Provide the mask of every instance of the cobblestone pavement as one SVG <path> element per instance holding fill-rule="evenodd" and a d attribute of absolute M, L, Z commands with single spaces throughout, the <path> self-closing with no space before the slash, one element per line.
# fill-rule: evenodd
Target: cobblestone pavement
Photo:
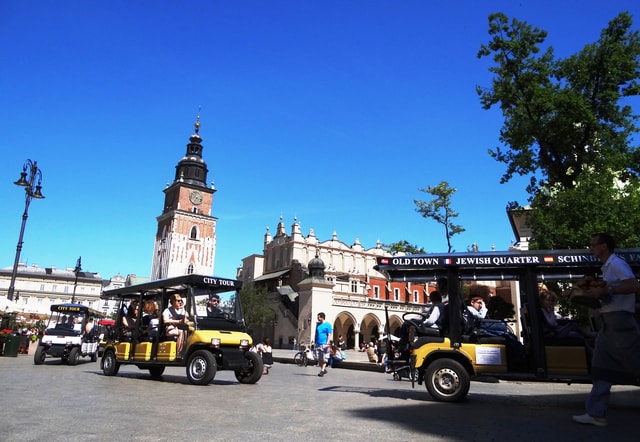
<path fill-rule="evenodd" d="M 363 370 L 332 369 L 325 377 L 317 377 L 317 368 L 276 362 L 270 373 L 254 385 L 239 384 L 231 371 L 219 371 L 211 385 L 195 386 L 188 383 L 184 368 L 168 368 L 161 380 L 153 380 L 146 371 L 129 366 L 122 367 L 117 377 L 103 376 L 99 364 L 84 359 L 76 366 L 68 366 L 52 359 L 39 366 L 34 366 L 32 356 L 0 357 L 0 397 L 4 404 L 0 416 L 0 441 L 149 441 L 276 441 L 300 438 L 309 441 L 379 441 L 542 441 L 637 441 L 637 420 L 640 409 L 640 389 L 633 387 L 614 387 L 608 427 L 598 428 L 571 423 L 570 415 L 581 413 L 589 386 L 540 383 L 501 382 L 493 384 L 473 382 L 466 402 L 447 404 L 433 401 L 423 386 L 412 387 L 409 381 L 393 381 L 390 375 Z M 347 354 L 351 364 L 367 367 L 376 365 L 360 361 L 358 354 Z M 276 352 L 280 357 L 293 357 L 292 351 Z"/>

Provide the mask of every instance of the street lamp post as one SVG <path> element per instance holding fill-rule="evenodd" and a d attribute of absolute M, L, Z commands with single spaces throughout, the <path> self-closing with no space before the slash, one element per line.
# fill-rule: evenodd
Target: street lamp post
<path fill-rule="evenodd" d="M 74 304 L 75 302 L 76 289 L 77 285 L 78 277 L 80 271 L 82 270 L 81 265 L 81 257 L 79 257 L 75 268 L 74 271 L 75 275 L 75 279 L 73 293 L 71 303 Z"/>
<path fill-rule="evenodd" d="M 18 241 L 17 245 L 15 259 L 10 284 L 7 295 L 8 301 L 13 301 L 13 296 L 15 288 L 15 283 L 21 250 L 22 249 L 24 232 L 28 215 L 28 209 L 32 198 L 39 199 L 43 199 L 44 197 L 41 192 L 41 187 L 42 175 L 41 171 L 37 166 L 37 161 L 32 161 L 28 158 L 23 166 L 23 170 L 18 181 L 13 183 L 25 188 L 25 208 L 22 217 L 22 222 Z"/>

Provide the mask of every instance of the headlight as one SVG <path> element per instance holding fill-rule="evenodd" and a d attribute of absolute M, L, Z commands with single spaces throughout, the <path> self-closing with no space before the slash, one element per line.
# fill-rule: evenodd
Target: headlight
<path fill-rule="evenodd" d="M 249 347 L 249 343 L 248 339 L 242 339 L 240 342 L 240 347 Z"/>
<path fill-rule="evenodd" d="M 220 345 L 220 338 L 212 338 L 211 341 L 211 345 L 215 347 L 219 347 Z"/>

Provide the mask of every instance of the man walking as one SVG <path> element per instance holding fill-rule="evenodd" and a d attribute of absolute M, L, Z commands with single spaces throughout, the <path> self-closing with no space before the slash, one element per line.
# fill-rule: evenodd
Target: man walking
<path fill-rule="evenodd" d="M 330 357 L 331 345 L 332 325 L 325 321 L 325 312 L 320 312 L 317 316 L 317 321 L 315 340 L 315 344 L 316 358 L 320 366 L 320 372 L 317 376 L 321 377 L 327 374 L 326 366 Z"/>
<path fill-rule="evenodd" d="M 640 289 L 640 285 L 629 265 L 622 259 L 614 254 L 615 244 L 613 237 L 605 232 L 592 236 L 590 248 L 594 256 L 602 262 L 602 276 L 607 286 L 589 289 L 590 296 L 602 300 L 601 314 L 602 325 L 595 342 L 591 374 L 593 382 L 592 388 L 586 403 L 586 414 L 572 417 L 577 423 L 601 426 L 607 426 L 606 414 L 610 397 L 612 384 L 634 384 L 640 379 L 640 330 L 634 318 L 635 306 L 635 293 Z"/>

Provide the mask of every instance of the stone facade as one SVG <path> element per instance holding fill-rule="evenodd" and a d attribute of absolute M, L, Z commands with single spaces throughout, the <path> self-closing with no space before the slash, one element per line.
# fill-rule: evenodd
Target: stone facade
<path fill-rule="evenodd" d="M 366 249 L 357 238 L 351 246 L 341 241 L 335 232 L 330 240 L 322 241 L 316 237 L 312 228 L 306 237 L 301 232 L 300 225 L 295 218 L 288 234 L 282 217 L 273 236 L 268 229 L 264 236 L 263 255 L 254 254 L 244 259 L 237 277 L 245 283 L 267 287 L 276 319 L 272 327 L 261 332 L 270 337 L 275 347 L 286 348 L 294 337 L 300 343 L 308 343 L 314 340 L 316 315 L 324 311 L 327 321 L 333 324 L 335 341 L 341 334 L 350 348 L 358 348 L 362 342 L 369 342 L 372 337 L 379 338 L 384 335 L 387 322 L 385 308 L 388 312 L 391 333 L 398 332 L 404 313 L 422 311 L 428 299 L 428 292 L 435 289 L 430 284 L 390 283 L 374 268 L 378 257 L 393 256 L 378 242 L 374 248 Z M 313 263 L 323 265 L 323 276 L 311 276 Z"/>
<path fill-rule="evenodd" d="M 15 294 L 17 298 L 12 302 L 7 300 L 7 294 L 10 283 L 13 268 L 12 266 L 0 269 L 0 311 L 14 311 L 25 316 L 31 315 L 40 316 L 49 315 L 51 304 L 70 303 L 74 297 L 75 288 L 75 301 L 107 315 L 113 312 L 114 306 L 109 301 L 101 300 L 100 296 L 103 290 L 124 286 L 127 280 L 118 274 L 109 280 L 103 280 L 99 273 L 79 271 L 76 285 L 76 275 L 73 268 L 59 269 L 55 267 L 40 267 L 35 264 L 27 266 L 23 263 L 19 263 L 16 276 L 15 287 Z"/>

